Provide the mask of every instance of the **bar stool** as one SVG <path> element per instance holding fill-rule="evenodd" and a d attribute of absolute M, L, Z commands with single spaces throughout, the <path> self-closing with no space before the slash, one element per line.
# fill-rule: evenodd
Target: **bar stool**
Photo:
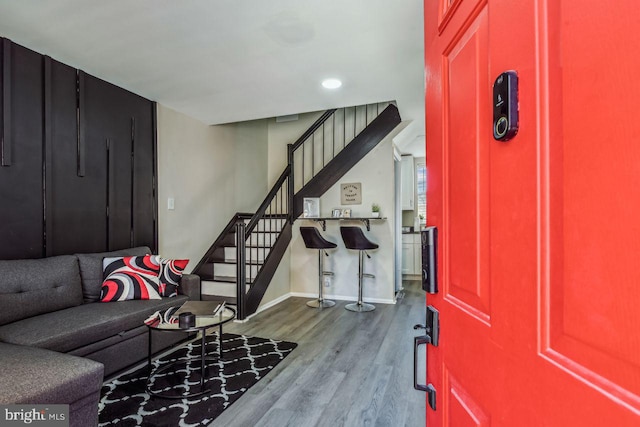
<path fill-rule="evenodd" d="M 318 299 L 306 302 L 307 306 L 315 308 L 323 308 L 335 306 L 335 302 L 330 300 L 325 300 L 323 297 L 323 280 L 324 276 L 333 276 L 333 272 L 324 271 L 324 260 L 322 255 L 323 251 L 326 256 L 330 256 L 325 250 L 338 247 L 335 243 L 327 241 L 321 236 L 316 227 L 300 227 L 300 232 L 306 247 L 310 249 L 318 249 Z"/>
<path fill-rule="evenodd" d="M 358 312 L 366 312 L 375 310 L 375 306 L 362 301 L 363 277 L 374 278 L 374 275 L 364 273 L 364 255 L 371 259 L 370 254 L 366 254 L 366 250 L 377 249 L 379 246 L 367 239 L 360 227 L 340 227 L 340 231 L 346 248 L 360 251 L 359 252 L 359 269 L 358 276 L 359 280 L 358 289 L 358 299 L 357 303 L 352 303 L 345 306 L 347 310 Z"/>

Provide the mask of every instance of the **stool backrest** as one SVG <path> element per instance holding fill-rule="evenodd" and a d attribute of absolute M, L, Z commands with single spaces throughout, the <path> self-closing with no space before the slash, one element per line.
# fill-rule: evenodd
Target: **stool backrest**
<path fill-rule="evenodd" d="M 364 250 L 377 249 L 379 245 L 367 239 L 360 227 L 340 227 L 340 231 L 346 248 L 351 249 L 360 250 Z"/>
<path fill-rule="evenodd" d="M 300 232 L 303 239 L 307 248 L 316 249 L 328 249 L 337 247 L 336 243 L 330 242 L 323 238 L 316 227 L 300 227 Z"/>

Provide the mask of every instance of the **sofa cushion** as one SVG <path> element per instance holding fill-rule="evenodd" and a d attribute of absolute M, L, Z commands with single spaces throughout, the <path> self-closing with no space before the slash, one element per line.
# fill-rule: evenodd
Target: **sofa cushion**
<path fill-rule="evenodd" d="M 144 320 L 156 311 L 163 310 L 175 305 L 182 305 L 188 298 L 184 296 L 179 296 L 175 298 L 164 298 L 160 300 L 136 300 L 107 303 L 88 303 L 58 311 L 44 314 L 15 322 L 0 327 L 0 340 L 8 343 L 38 347 L 63 352 L 67 352 L 99 341 L 143 325 Z"/>
<path fill-rule="evenodd" d="M 81 254 L 76 254 L 78 260 L 82 282 L 82 289 L 84 302 L 95 302 L 100 300 L 100 296 L 103 279 L 103 258 L 107 257 L 122 256 L 139 256 L 151 254 L 150 248 L 146 247 L 137 247 L 133 248 L 101 253 Z"/>
<path fill-rule="evenodd" d="M 37 348 L 0 343 L 0 366 L 3 366 L 3 373 L 0 377 L 0 404 L 36 403 L 41 404 L 71 404 L 89 395 L 94 394 L 101 389 L 103 377 L 103 365 L 92 360 Z"/>
<path fill-rule="evenodd" d="M 56 256 L 42 259 L 0 261 L 0 325 L 6 324 L 33 316 L 79 305 L 83 302 L 78 262 L 75 256 Z"/>
<path fill-rule="evenodd" d="M 190 300 L 201 300 L 201 281 L 200 277 L 194 274 L 183 274 L 178 289 L 178 294 L 188 296 Z"/>
<path fill-rule="evenodd" d="M 101 289 L 101 302 L 123 301 L 130 300 L 139 300 L 160 299 L 159 286 L 160 261 L 159 256 L 149 255 L 143 256 L 119 257 L 107 257 L 103 259 L 104 279 Z"/>
<path fill-rule="evenodd" d="M 177 290 L 181 280 L 184 271 L 189 261 L 188 259 L 178 260 L 161 258 L 160 263 L 160 272 L 159 277 L 160 295 L 166 297 L 173 297 L 177 295 Z"/>

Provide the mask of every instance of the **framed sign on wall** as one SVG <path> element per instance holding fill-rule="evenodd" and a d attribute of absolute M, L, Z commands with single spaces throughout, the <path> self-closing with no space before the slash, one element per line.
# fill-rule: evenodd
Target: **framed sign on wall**
<path fill-rule="evenodd" d="M 362 204 L 362 188 L 361 183 L 346 183 L 341 185 L 341 205 L 353 205 Z"/>

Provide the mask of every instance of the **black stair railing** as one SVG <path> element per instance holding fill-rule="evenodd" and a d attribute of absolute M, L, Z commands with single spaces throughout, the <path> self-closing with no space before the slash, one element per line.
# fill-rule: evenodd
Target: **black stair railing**
<path fill-rule="evenodd" d="M 288 222 L 291 211 L 289 206 L 290 198 L 288 194 L 289 189 L 290 167 L 287 166 L 255 213 L 247 222 L 239 221 L 236 225 L 236 280 L 237 315 L 239 319 L 243 319 L 247 316 L 246 309 L 247 294 L 246 285 L 251 286 L 257 281 L 264 270 L 259 267 L 267 263 L 273 247 L 279 238 Z"/>
<path fill-rule="evenodd" d="M 392 104 L 388 102 L 328 110 L 293 144 L 288 144 L 288 165 L 254 214 L 236 213 L 193 271 L 205 280 L 216 281 L 215 262 L 226 261 L 225 247 L 235 246 L 235 272 L 237 316 L 241 320 L 255 312 L 291 237 L 292 224 L 299 212 L 294 204 L 296 193 L 307 193 L 307 185 L 312 186 L 314 178 L 344 150 L 344 157 L 357 157 L 364 154 L 344 149 L 354 140 L 369 137 L 364 130 Z M 391 106 L 393 111 L 380 127 L 373 124 L 376 143 L 400 121 L 396 106 Z"/>
<path fill-rule="evenodd" d="M 289 193 L 291 198 L 290 206 L 294 205 L 293 196 L 308 183 L 352 141 L 391 103 L 386 102 L 327 110 L 295 143 L 288 145 L 288 164 L 291 169 L 291 173 Z M 291 220 L 295 219 L 292 214 Z"/>

